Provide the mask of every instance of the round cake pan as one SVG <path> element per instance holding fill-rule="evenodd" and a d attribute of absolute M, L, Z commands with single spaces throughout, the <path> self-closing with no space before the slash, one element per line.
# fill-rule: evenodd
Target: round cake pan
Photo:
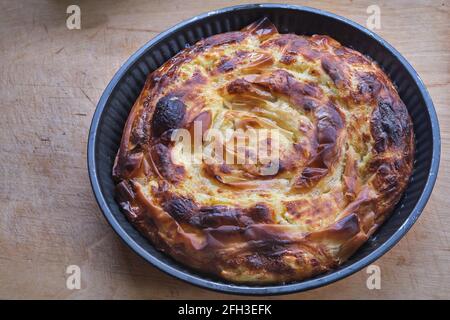
<path fill-rule="evenodd" d="M 440 137 L 438 121 L 431 99 L 423 83 L 416 72 L 400 53 L 380 37 L 356 23 L 342 17 L 316 9 L 290 5 L 270 4 L 255 4 L 231 7 L 202 14 L 179 24 L 160 34 L 151 40 L 130 57 L 116 73 L 101 97 L 93 117 L 88 140 L 88 169 L 93 190 L 99 206 L 106 218 L 113 228 L 129 247 L 157 268 L 175 277 L 201 287 L 233 294 L 263 295 L 284 294 L 302 291 L 326 285 L 350 275 L 374 262 L 395 245 L 408 231 L 422 212 L 434 186 L 439 165 L 440 153 Z M 242 285 L 228 282 L 202 274 L 178 263 L 168 256 L 159 251 L 130 224 L 120 210 L 114 199 L 114 183 L 112 179 L 112 168 L 126 119 L 132 106 L 143 87 L 146 77 L 170 58 L 187 46 L 211 35 L 239 29 L 263 17 L 267 17 L 276 25 L 280 33 L 294 33 L 302 35 L 322 34 L 330 36 L 347 46 L 359 51 L 376 61 L 397 86 L 399 94 L 406 105 L 413 121 L 416 147 L 414 169 L 410 182 L 402 198 L 389 218 L 367 242 L 346 262 L 336 269 L 316 277 L 299 282 L 276 285 Z"/>

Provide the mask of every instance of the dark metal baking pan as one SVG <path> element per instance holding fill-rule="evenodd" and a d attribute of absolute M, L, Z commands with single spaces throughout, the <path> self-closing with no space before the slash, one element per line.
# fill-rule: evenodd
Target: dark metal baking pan
<path fill-rule="evenodd" d="M 348 276 L 374 262 L 395 245 L 408 231 L 422 212 L 434 186 L 439 165 L 440 153 L 440 137 L 438 121 L 431 99 L 423 83 L 415 71 L 400 53 L 380 37 L 361 26 L 349 20 L 330 13 L 315 9 L 290 5 L 272 4 L 254 4 L 231 7 L 206 13 L 183 22 L 156 36 L 129 58 L 117 72 L 105 90 L 99 102 L 93 118 L 88 141 L 88 166 L 92 187 L 98 203 L 106 218 L 117 233 L 133 250 L 157 268 L 175 277 L 204 288 L 235 294 L 264 295 L 293 293 L 323 286 Z M 228 282 L 196 272 L 178 263 L 168 256 L 159 251 L 130 224 L 120 210 L 114 199 L 114 184 L 111 174 L 114 159 L 118 149 L 124 125 L 130 110 L 144 84 L 147 75 L 188 45 L 192 45 L 202 38 L 228 31 L 237 30 L 263 17 L 268 17 L 277 27 L 280 33 L 313 34 L 324 34 L 333 37 L 344 45 L 359 51 L 375 60 L 393 81 L 413 120 L 416 148 L 414 168 L 411 180 L 402 198 L 389 218 L 379 229 L 348 261 L 336 269 L 311 279 L 293 283 L 277 285 L 242 285 Z"/>

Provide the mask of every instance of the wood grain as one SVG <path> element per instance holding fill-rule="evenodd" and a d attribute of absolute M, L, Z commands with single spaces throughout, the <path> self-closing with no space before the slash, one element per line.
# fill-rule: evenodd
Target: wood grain
<path fill-rule="evenodd" d="M 200 289 L 172 278 L 155 269 L 125 246 L 108 225 L 97 206 L 90 187 L 86 165 L 86 144 L 89 125 L 99 97 L 118 67 L 136 50 L 155 35 L 180 21 L 206 11 L 237 4 L 239 1 L 108 1 L 2 1 L 0 27 L 0 201 L 2 205 L 0 217 L 0 298 L 101 298 L 199 298 L 237 298 Z M 375 31 L 398 49 L 412 64 L 426 84 L 435 104 L 440 122 L 442 139 L 442 157 L 438 181 L 425 211 L 409 233 L 388 253 L 376 262 L 382 273 L 382 290 L 368 290 L 366 286 L 367 275 L 365 270 L 329 286 L 304 293 L 275 297 L 284 299 L 437 298 L 450 298 L 450 195 L 450 11 L 448 1 L 403 1 L 288 1 L 331 11 L 364 25 L 367 18 L 366 7 L 375 2 L 381 7 L 381 29 Z M 82 14 L 82 30 L 68 30 L 65 23 L 67 6 L 74 2 L 80 5 Z M 81 266 L 82 285 L 80 290 L 67 290 L 65 268 L 72 263 Z"/>

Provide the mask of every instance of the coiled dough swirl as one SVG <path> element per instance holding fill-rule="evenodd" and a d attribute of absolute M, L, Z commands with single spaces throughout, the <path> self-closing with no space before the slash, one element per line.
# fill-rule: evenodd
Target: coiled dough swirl
<path fill-rule="evenodd" d="M 351 256 L 373 233 L 392 210 L 406 187 L 413 167 L 414 139 L 411 121 L 406 108 L 390 80 L 374 62 L 360 53 L 343 46 L 328 36 L 315 35 L 310 37 L 279 33 L 269 20 L 263 19 L 239 31 L 220 34 L 205 39 L 179 53 L 150 75 L 128 118 L 112 173 L 117 184 L 117 201 L 132 224 L 157 247 L 179 261 L 197 270 L 236 282 L 259 283 L 278 283 L 304 279 L 334 268 Z M 269 175 L 262 173 L 259 164 L 192 163 L 171 137 L 174 131 L 183 128 L 191 132 L 195 122 L 200 122 L 202 130 L 214 129 L 221 132 L 231 129 L 277 129 L 280 134 L 277 140 L 279 164 L 277 170 Z M 233 155 L 234 149 L 224 151 Z M 245 152 L 252 154 L 249 146 Z M 270 144 L 270 137 L 263 142 Z"/>

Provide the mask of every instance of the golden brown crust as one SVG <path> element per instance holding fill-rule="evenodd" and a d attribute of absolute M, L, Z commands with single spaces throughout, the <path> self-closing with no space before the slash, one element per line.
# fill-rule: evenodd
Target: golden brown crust
<path fill-rule="evenodd" d="M 385 219 L 398 201 L 407 184 L 412 170 L 414 149 L 412 125 L 407 111 L 392 83 L 374 62 L 356 51 L 342 46 L 330 37 L 315 35 L 310 37 L 279 33 L 266 18 L 239 31 L 216 35 L 203 40 L 179 53 L 150 75 L 128 118 L 112 173 L 117 183 L 117 200 L 130 221 L 159 248 L 181 262 L 194 268 L 235 282 L 268 283 L 292 281 L 307 278 L 335 267 L 344 261 L 360 247 Z M 200 121 L 205 129 L 213 127 L 220 130 L 231 128 L 275 128 L 284 132 L 280 141 L 280 168 L 275 174 L 264 176 L 252 165 L 205 164 L 193 165 L 182 158 L 169 135 L 177 128 L 192 130 L 194 121 Z"/>

